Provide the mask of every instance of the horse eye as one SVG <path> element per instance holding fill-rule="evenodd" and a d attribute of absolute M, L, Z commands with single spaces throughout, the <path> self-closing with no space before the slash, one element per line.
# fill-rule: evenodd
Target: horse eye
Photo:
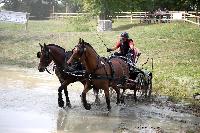
<path fill-rule="evenodd" d="M 37 58 L 40 58 L 41 56 L 41 52 L 37 52 Z"/>

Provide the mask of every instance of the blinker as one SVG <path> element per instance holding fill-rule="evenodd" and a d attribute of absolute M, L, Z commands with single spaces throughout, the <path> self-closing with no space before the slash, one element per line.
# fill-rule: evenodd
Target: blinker
<path fill-rule="evenodd" d="M 37 52 L 37 58 L 40 58 L 41 56 L 41 52 Z"/>

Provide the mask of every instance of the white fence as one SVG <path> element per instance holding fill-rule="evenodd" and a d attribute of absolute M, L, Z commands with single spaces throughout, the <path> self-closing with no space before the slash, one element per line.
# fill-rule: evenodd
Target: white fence
<path fill-rule="evenodd" d="M 190 12 L 180 11 L 170 11 L 167 13 L 162 11 L 162 12 L 158 13 L 160 14 L 154 13 L 152 14 L 148 12 L 117 12 L 116 11 L 115 16 L 111 16 L 112 18 L 116 18 L 117 20 L 124 19 L 130 19 L 131 23 L 136 20 L 138 21 L 139 19 L 140 23 L 150 23 L 155 22 L 153 23 L 165 22 L 178 21 L 176 20 L 188 22 L 200 26 L 200 20 L 199 16 L 195 16 L 196 12 L 188 11 Z M 52 19 L 61 19 L 69 17 L 77 17 L 91 14 L 89 13 L 52 13 L 51 16 Z M 200 15 L 200 12 L 197 13 Z"/>
<path fill-rule="evenodd" d="M 200 26 L 200 16 L 195 16 L 196 12 L 175 11 L 169 11 L 168 13 L 164 12 L 162 12 L 159 14 L 153 14 L 146 12 L 121 12 L 117 13 L 116 18 L 118 20 L 123 19 L 121 18 L 126 18 L 130 19 L 131 23 L 135 20 L 139 20 L 141 24 L 142 23 L 148 23 L 155 22 L 153 23 L 166 22 L 176 21 L 178 20 L 188 22 Z M 197 13 L 200 15 L 200 12 Z"/>
<path fill-rule="evenodd" d="M 51 13 L 50 16 L 50 18 L 55 19 L 61 19 L 69 17 L 75 17 L 88 15 L 91 13 Z"/>

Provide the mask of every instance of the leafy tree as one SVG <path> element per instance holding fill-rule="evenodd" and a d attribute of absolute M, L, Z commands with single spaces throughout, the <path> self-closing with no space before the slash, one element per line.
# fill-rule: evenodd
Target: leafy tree
<path fill-rule="evenodd" d="M 15 11 L 19 11 L 20 10 L 20 6 L 21 2 L 18 0 L 4 0 L 3 2 L 5 3 L 4 6 L 5 9 Z"/>
<path fill-rule="evenodd" d="M 114 16 L 115 12 L 128 11 L 148 11 L 160 8 L 162 9 L 166 8 L 169 10 L 187 10 L 185 11 L 192 10 L 199 11 L 200 7 L 200 0 L 4 0 L 3 2 L 5 3 L 4 8 L 8 10 L 18 11 L 22 11 L 31 13 L 31 15 L 41 18 L 48 17 L 52 11 L 52 7 L 54 6 L 54 8 L 63 12 L 65 12 L 67 7 L 69 12 L 89 12 L 95 15 L 99 15 L 101 20 L 102 19 L 109 19 L 109 16 Z M 62 2 L 62 5 L 59 5 L 58 2 Z"/>
<path fill-rule="evenodd" d="M 3 8 L 7 10 L 18 11 L 25 12 L 29 12 L 31 16 L 35 16 L 37 18 L 41 18 L 39 19 L 43 18 L 48 17 L 52 11 L 52 7 L 53 5 L 57 5 L 57 1 L 55 0 L 5 0 L 3 1 L 5 4 Z"/>
<path fill-rule="evenodd" d="M 121 11 L 127 11 L 132 7 L 128 5 L 130 4 L 128 3 L 132 0 L 115 1 L 116 0 L 83 0 L 83 2 L 84 6 L 83 6 L 85 11 L 89 11 L 96 15 L 99 15 L 100 17 L 100 19 L 105 19 L 109 18 L 110 15 L 113 15 L 114 12 Z"/>
<path fill-rule="evenodd" d="M 67 12 L 82 12 L 83 10 L 82 11 L 83 7 L 82 9 L 83 5 L 83 1 L 81 0 L 62 0 L 60 1 L 64 4 L 62 5 L 65 5 L 65 9 L 66 7 L 67 9 L 66 8 Z"/>

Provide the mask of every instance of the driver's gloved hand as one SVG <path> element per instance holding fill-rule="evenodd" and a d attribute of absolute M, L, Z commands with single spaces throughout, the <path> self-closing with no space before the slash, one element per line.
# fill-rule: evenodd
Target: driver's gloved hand
<path fill-rule="evenodd" d="M 108 49 L 107 47 L 107 52 L 109 52 L 113 50 L 109 48 Z"/>
<path fill-rule="evenodd" d="M 129 47 L 128 53 L 133 53 L 133 50 L 130 48 Z"/>
<path fill-rule="evenodd" d="M 138 55 L 138 58 L 141 54 L 142 53 L 138 53 L 137 57 Z"/>

